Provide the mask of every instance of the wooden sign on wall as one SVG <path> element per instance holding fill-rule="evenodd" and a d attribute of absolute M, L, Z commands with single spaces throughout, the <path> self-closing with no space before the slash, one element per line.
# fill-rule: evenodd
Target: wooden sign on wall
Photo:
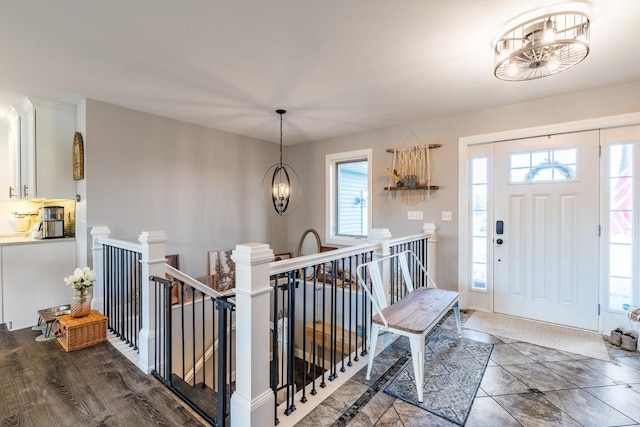
<path fill-rule="evenodd" d="M 83 141 L 81 133 L 75 131 L 73 142 L 73 179 L 77 181 L 83 179 L 84 179 L 84 162 Z"/>

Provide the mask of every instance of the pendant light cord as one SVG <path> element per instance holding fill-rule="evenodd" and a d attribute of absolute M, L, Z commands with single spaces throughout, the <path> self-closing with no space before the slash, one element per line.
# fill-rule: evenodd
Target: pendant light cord
<path fill-rule="evenodd" d="M 283 163 L 282 158 L 283 158 L 282 151 L 282 139 L 283 134 L 282 129 L 283 118 L 282 117 L 282 113 L 278 113 L 280 114 L 280 165 L 282 166 Z"/>

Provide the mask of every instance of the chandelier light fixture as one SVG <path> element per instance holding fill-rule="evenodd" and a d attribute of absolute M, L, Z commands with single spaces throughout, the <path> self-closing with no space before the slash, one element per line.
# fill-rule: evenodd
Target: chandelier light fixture
<path fill-rule="evenodd" d="M 568 69 L 581 62 L 589 54 L 589 44 L 590 22 L 586 14 L 579 12 L 559 12 L 545 15 L 525 22 L 504 33 L 497 42 L 495 48 L 495 64 L 494 73 L 497 78 L 508 81 L 520 81 L 531 80 L 552 75 Z"/>
<path fill-rule="evenodd" d="M 275 112 L 280 115 L 280 153 L 279 162 L 271 167 L 267 172 L 263 180 L 263 193 L 270 202 L 278 215 L 281 216 L 287 215 L 293 211 L 297 202 L 300 189 L 298 177 L 294 169 L 289 165 L 283 162 L 283 139 L 282 124 L 283 120 L 282 116 L 286 113 L 286 110 L 279 109 Z"/>

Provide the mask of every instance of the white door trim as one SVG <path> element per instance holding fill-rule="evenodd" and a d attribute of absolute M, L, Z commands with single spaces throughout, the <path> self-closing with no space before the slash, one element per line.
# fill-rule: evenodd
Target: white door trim
<path fill-rule="evenodd" d="M 458 288 L 460 296 L 459 300 L 462 308 L 476 309 L 493 312 L 493 285 L 489 290 L 491 304 L 482 307 L 470 305 L 470 290 L 468 284 L 469 277 L 468 272 L 469 259 L 468 230 L 469 225 L 468 210 L 468 147 L 472 145 L 555 134 L 590 130 L 594 130 L 620 126 L 635 125 L 640 124 L 640 112 L 569 122 L 476 135 L 460 137 L 458 147 L 458 188 L 458 210 L 459 214 L 458 243 Z M 600 330 L 602 330 L 602 315 L 600 321 Z"/>

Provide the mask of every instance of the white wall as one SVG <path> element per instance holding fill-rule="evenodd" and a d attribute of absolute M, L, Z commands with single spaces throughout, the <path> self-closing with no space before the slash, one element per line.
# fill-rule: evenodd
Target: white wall
<path fill-rule="evenodd" d="M 86 176 L 85 179 L 79 180 L 75 182 L 76 186 L 76 195 L 80 196 L 80 201 L 76 201 L 76 265 L 81 267 L 88 265 L 88 253 L 91 254 L 91 237 L 88 232 L 86 225 L 86 211 L 87 207 L 86 200 Z M 87 145 L 86 124 L 86 100 L 82 100 L 76 107 L 76 131 L 81 133 L 83 140 L 83 148 L 86 156 Z"/>
<path fill-rule="evenodd" d="M 289 247 L 296 247 L 299 237 L 304 230 L 311 227 L 317 229 L 325 242 L 325 178 L 324 163 L 326 154 L 368 148 L 373 148 L 373 228 L 389 228 L 395 237 L 419 232 L 422 222 L 435 222 L 438 227 L 438 257 L 437 280 L 441 286 L 451 289 L 457 289 L 458 168 L 458 137 L 636 112 L 640 112 L 640 81 L 625 84 L 557 96 L 490 109 L 431 119 L 403 125 L 288 147 L 288 161 L 298 172 L 303 190 L 303 201 L 289 221 Z M 391 166 L 392 155 L 386 152 L 387 148 L 418 145 L 417 140 L 411 136 L 413 131 L 423 143 L 442 143 L 442 148 L 432 150 L 433 184 L 440 186 L 440 190 L 435 191 L 432 198 L 414 206 L 403 205 L 399 199 L 389 199 L 388 192 L 383 190 L 389 181 L 383 175 L 386 168 Z M 406 214 L 410 210 L 423 210 L 425 221 L 409 221 Z M 441 222 L 441 211 L 453 211 L 453 222 Z M 535 82 L 522 83 L 522 89 L 534 88 Z M 512 89 L 517 90 L 517 83 L 504 83 Z"/>
<path fill-rule="evenodd" d="M 263 174 L 278 158 L 278 145 L 91 100 L 86 100 L 85 170 L 86 190 L 86 228 L 104 224 L 112 230 L 112 237 L 136 241 L 142 230 L 164 230 L 168 237 L 167 252 L 180 254 L 180 269 L 193 276 L 205 275 L 207 271 L 207 250 L 234 248 L 239 243 L 257 242 L 269 243 L 276 252 L 287 250 L 286 218 L 276 216 L 264 201 L 261 193 Z"/>

